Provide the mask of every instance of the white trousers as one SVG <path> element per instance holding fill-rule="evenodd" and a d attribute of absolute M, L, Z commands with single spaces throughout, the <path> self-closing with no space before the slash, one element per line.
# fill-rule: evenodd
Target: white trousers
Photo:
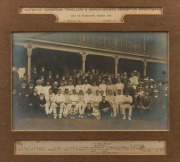
<path fill-rule="evenodd" d="M 82 101 L 78 102 L 77 106 L 78 105 L 79 114 L 82 115 L 84 114 L 86 104 Z"/>
<path fill-rule="evenodd" d="M 128 109 L 129 111 L 128 115 L 131 116 L 132 114 L 132 106 L 129 104 L 122 104 L 121 108 L 122 106 L 122 114 L 125 115 L 125 110 Z"/>

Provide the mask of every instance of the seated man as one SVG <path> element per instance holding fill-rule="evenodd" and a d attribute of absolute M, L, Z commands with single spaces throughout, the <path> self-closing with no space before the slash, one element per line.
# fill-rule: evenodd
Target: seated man
<path fill-rule="evenodd" d="M 100 112 L 98 111 L 94 111 L 93 106 L 92 108 L 91 103 L 88 103 L 86 108 L 85 109 L 85 114 L 86 118 L 91 118 L 96 117 L 96 119 L 100 120 L 101 119 L 100 116 Z"/>
<path fill-rule="evenodd" d="M 40 93 L 38 100 L 38 110 L 39 114 L 37 114 L 41 117 L 42 115 L 42 118 L 45 114 L 45 109 L 46 101 L 43 93 Z"/>
<path fill-rule="evenodd" d="M 85 97 L 85 101 L 86 107 L 88 103 L 91 103 L 92 105 L 90 106 L 93 106 L 93 101 L 94 97 L 92 94 L 91 89 L 88 89 L 88 90 L 84 97 Z"/>
<path fill-rule="evenodd" d="M 78 112 L 78 107 L 76 103 L 74 102 L 73 102 L 69 105 L 68 106 L 69 110 L 69 114 L 68 112 L 70 118 L 75 119 L 76 116 Z"/>
<path fill-rule="evenodd" d="M 53 108 L 54 118 L 55 120 L 57 117 L 57 108 L 61 109 L 59 111 L 59 118 L 62 118 L 62 115 L 64 110 L 65 104 L 64 105 L 65 101 L 65 98 L 63 94 L 62 93 L 61 89 L 58 89 L 58 91 L 57 95 L 56 95 L 53 103 L 52 104 Z"/>
<path fill-rule="evenodd" d="M 70 96 L 71 96 L 69 92 L 69 89 L 66 88 L 64 93 L 65 101 L 65 106 L 63 112 L 64 117 L 66 118 L 68 116 L 69 110 L 69 106 L 71 103 Z"/>
<path fill-rule="evenodd" d="M 33 92 L 34 93 L 30 95 L 29 98 L 29 103 L 28 101 L 29 106 L 30 110 L 29 108 L 30 112 L 27 113 L 31 114 L 34 118 L 34 116 L 37 116 L 38 112 L 37 114 L 38 110 L 37 112 L 38 108 L 37 110 L 38 105 L 38 101 L 39 95 L 37 94 L 38 90 L 35 88 Z"/>
<path fill-rule="evenodd" d="M 102 116 L 102 117 L 106 118 L 110 118 L 111 117 L 112 109 L 110 104 L 107 100 L 106 102 L 106 97 L 104 96 L 102 96 L 102 100 L 99 104 L 99 109 Z"/>
<path fill-rule="evenodd" d="M 115 101 L 115 97 L 112 90 L 108 90 L 107 100 L 110 104 L 113 110 L 113 117 L 115 118 L 117 115 L 117 109 Z"/>
<path fill-rule="evenodd" d="M 55 97 L 55 95 L 52 90 L 53 89 L 49 89 L 48 95 L 47 93 L 45 97 L 46 101 L 45 109 L 47 117 L 50 117 L 50 115 L 52 112 L 52 110 L 51 105 Z"/>
<path fill-rule="evenodd" d="M 121 104 L 122 106 L 123 97 L 122 90 L 120 89 L 118 89 L 117 94 L 115 97 L 115 101 L 116 105 L 117 115 L 121 113 L 122 115 L 122 108 Z"/>
<path fill-rule="evenodd" d="M 72 91 L 72 96 L 71 94 L 69 100 L 70 98 L 70 104 L 68 106 L 70 118 L 72 115 L 74 119 L 76 114 L 77 114 L 78 110 L 78 101 L 79 99 L 77 93 L 76 95 L 76 91 L 74 88 Z"/>
<path fill-rule="evenodd" d="M 125 110 L 128 109 L 129 110 L 128 119 L 131 120 L 132 112 L 132 105 L 133 99 L 132 101 L 132 96 L 129 95 L 129 91 L 126 91 L 124 97 L 123 98 L 122 105 L 122 109 L 123 119 L 127 119 L 126 118 Z"/>
<path fill-rule="evenodd" d="M 83 90 L 81 90 L 79 91 L 78 100 L 79 98 L 78 104 L 79 114 L 79 118 L 83 118 L 84 117 L 85 105 L 86 107 L 85 101 L 84 94 Z"/>

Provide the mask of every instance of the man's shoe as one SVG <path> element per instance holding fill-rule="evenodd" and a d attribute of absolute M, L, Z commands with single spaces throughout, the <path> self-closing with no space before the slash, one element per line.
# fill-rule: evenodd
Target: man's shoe
<path fill-rule="evenodd" d="M 125 114 L 123 117 L 123 120 L 127 119 L 126 118 Z"/>

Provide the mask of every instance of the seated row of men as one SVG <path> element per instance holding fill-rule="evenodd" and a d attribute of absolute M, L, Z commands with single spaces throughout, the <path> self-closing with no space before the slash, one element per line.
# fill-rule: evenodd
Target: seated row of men
<path fill-rule="evenodd" d="M 52 114 L 53 114 L 54 119 L 59 118 L 65 117 L 65 118 L 69 116 L 73 118 L 78 115 L 80 119 L 81 118 L 85 117 L 84 116 L 88 117 L 92 117 L 92 116 L 98 119 L 101 119 L 101 117 L 106 118 L 106 117 L 110 118 L 111 117 L 116 118 L 119 113 L 123 114 L 123 119 L 126 119 L 125 110 L 126 109 L 130 110 L 129 111 L 128 115 L 128 119 L 131 120 L 132 112 L 132 106 L 133 100 L 132 96 L 129 95 L 128 91 L 125 92 L 125 95 L 123 95 L 121 89 L 118 90 L 118 93 L 115 97 L 111 90 L 108 91 L 108 95 L 106 96 L 100 94 L 99 90 L 97 90 L 95 95 L 91 94 L 91 89 L 88 89 L 86 95 L 81 89 L 78 95 L 75 89 L 72 90 L 72 94 L 70 94 L 68 89 L 65 89 L 65 90 L 64 94 L 61 88 L 59 88 L 57 94 L 55 95 L 52 90 L 53 89 L 49 89 L 49 92 L 46 94 L 40 93 L 38 96 L 38 90 L 35 88 L 32 95 L 31 96 L 26 96 L 26 98 L 28 97 L 28 99 L 26 103 L 27 104 L 31 107 L 43 109 L 48 117 Z M 21 100 L 24 105 L 25 101 L 25 95 Z"/>

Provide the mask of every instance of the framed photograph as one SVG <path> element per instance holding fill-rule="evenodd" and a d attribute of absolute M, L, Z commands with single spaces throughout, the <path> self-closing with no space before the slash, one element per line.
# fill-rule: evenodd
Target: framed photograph
<path fill-rule="evenodd" d="M 77 1 L 73 3 L 69 0 L 65 1 L 18 1 L 3 2 L 0 19 L 0 48 L 1 52 L 0 67 L 1 78 L 0 97 L 0 144 L 5 147 L 0 148 L 0 161 L 6 162 L 13 161 L 25 161 L 29 162 L 36 161 L 105 161 L 148 161 L 179 161 L 179 115 L 180 111 L 178 107 L 179 78 L 178 71 L 179 57 L 178 53 L 180 40 L 179 29 L 180 25 L 178 20 L 180 16 L 178 1 L 173 2 L 169 1 L 140 1 L 136 2 L 115 0 L 109 1 Z"/>
<path fill-rule="evenodd" d="M 37 131 L 50 130 L 73 130 L 77 131 L 82 130 L 102 130 L 106 131 L 135 130 L 168 130 L 168 32 L 57 32 L 29 33 L 13 33 L 13 49 L 12 53 L 13 63 L 13 110 L 12 117 L 13 130 L 33 130 Z"/>

